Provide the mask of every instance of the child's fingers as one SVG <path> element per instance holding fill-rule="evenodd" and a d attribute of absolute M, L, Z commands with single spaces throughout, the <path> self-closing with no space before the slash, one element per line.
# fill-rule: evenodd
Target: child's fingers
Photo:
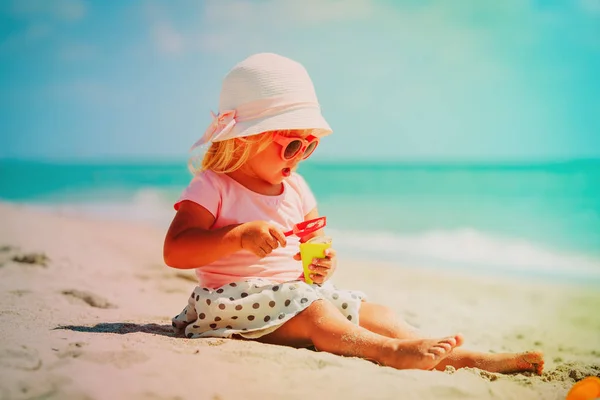
<path fill-rule="evenodd" d="M 322 274 L 311 271 L 311 272 L 309 275 L 311 279 L 312 279 L 314 283 L 321 284 L 327 280 L 327 275 Z"/>
<path fill-rule="evenodd" d="M 269 231 L 272 236 L 282 247 L 286 247 L 287 242 L 285 237 L 281 230 L 275 227 L 270 227 Z"/>
<path fill-rule="evenodd" d="M 326 258 L 331 258 L 336 256 L 336 251 L 334 249 L 330 248 L 326 249 L 325 248 L 324 254 Z"/>
<path fill-rule="evenodd" d="M 329 272 L 331 268 L 330 266 L 324 266 L 312 264 L 309 267 L 311 273 L 320 275 L 324 276 L 328 275 Z"/>
<path fill-rule="evenodd" d="M 324 258 L 314 258 L 311 264 L 318 267 L 322 267 L 331 268 L 332 264 L 332 262 L 330 259 Z"/>
<path fill-rule="evenodd" d="M 301 261 L 301 255 L 299 251 L 298 253 L 296 253 L 293 257 L 295 260 L 300 261 Z"/>

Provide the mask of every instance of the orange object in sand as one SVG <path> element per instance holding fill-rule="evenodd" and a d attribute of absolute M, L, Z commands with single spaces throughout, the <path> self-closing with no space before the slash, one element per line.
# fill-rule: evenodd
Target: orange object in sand
<path fill-rule="evenodd" d="M 588 377 L 578 382 L 571 388 L 566 397 L 566 400 L 591 400 L 595 399 L 600 398 L 600 378 L 596 377 Z"/>

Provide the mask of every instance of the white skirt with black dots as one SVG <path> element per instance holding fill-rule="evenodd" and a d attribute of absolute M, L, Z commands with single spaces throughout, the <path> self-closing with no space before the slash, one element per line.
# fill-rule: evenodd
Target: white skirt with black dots
<path fill-rule="evenodd" d="M 249 339 L 255 339 L 270 333 L 308 307 L 312 302 L 322 299 L 329 301 L 351 322 L 358 324 L 360 303 L 367 298 L 362 292 L 337 289 L 334 285 L 327 281 L 324 285 L 308 284 L 303 281 L 296 281 L 277 283 L 262 279 L 253 279 L 245 281 L 234 282 L 215 289 L 196 287 L 188 300 L 188 304 L 181 313 L 171 320 L 177 334 L 183 334 L 189 338 L 208 337 L 229 338 L 236 334 Z"/>

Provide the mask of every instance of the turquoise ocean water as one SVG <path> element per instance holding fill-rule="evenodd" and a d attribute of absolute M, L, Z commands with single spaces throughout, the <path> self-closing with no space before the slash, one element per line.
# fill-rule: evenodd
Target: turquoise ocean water
<path fill-rule="evenodd" d="M 556 163 L 522 164 L 435 164 L 321 163 L 308 161 L 301 165 L 300 172 L 310 184 L 318 200 L 321 214 L 328 216 L 328 231 L 334 238 L 340 257 L 388 261 L 434 268 L 460 269 L 468 271 L 584 282 L 600 283 L 600 159 Z M 0 161 L 0 200 L 30 204 L 39 207 L 101 217 L 147 221 L 165 230 L 173 215 L 172 204 L 191 178 L 184 161 L 175 163 L 38 163 L 22 161 Z"/>

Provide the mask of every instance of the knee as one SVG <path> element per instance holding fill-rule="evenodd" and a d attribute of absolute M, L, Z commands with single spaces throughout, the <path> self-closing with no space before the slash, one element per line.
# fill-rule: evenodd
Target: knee
<path fill-rule="evenodd" d="M 315 328 L 324 323 L 328 313 L 327 301 L 321 300 L 316 300 L 275 331 L 276 336 L 281 336 L 286 338 L 286 343 L 294 342 L 293 347 L 305 347 L 312 344 L 312 339 L 315 333 Z"/>
<path fill-rule="evenodd" d="M 338 311 L 332 304 L 325 300 L 320 299 L 313 302 L 305 309 L 298 314 L 298 316 L 302 316 L 311 320 L 317 321 L 318 320 L 329 314 L 333 311 Z"/>
<path fill-rule="evenodd" d="M 386 305 L 380 304 L 368 303 L 376 306 L 379 310 L 379 312 L 387 314 L 395 314 L 395 311 L 390 307 Z"/>
<path fill-rule="evenodd" d="M 383 315 L 388 318 L 397 318 L 398 316 L 397 312 L 390 307 L 389 306 L 381 305 L 380 304 L 382 316 Z"/>
<path fill-rule="evenodd" d="M 343 318 L 343 316 L 339 310 L 332 304 L 329 301 L 321 299 L 313 302 L 308 307 L 298 314 L 296 318 L 300 317 L 307 323 L 306 326 L 311 328 L 318 328 L 336 318 Z"/>
<path fill-rule="evenodd" d="M 379 304 L 378 303 L 362 302 L 360 311 L 362 315 L 362 313 L 375 315 L 379 318 L 388 318 L 397 317 L 397 313 L 391 308 L 385 305 Z"/>
<path fill-rule="evenodd" d="M 319 325 L 323 325 L 330 311 L 326 300 L 316 300 L 272 333 L 259 338 L 259 341 L 267 343 L 291 346 L 299 348 L 314 345 L 314 338 L 317 334 Z"/>

